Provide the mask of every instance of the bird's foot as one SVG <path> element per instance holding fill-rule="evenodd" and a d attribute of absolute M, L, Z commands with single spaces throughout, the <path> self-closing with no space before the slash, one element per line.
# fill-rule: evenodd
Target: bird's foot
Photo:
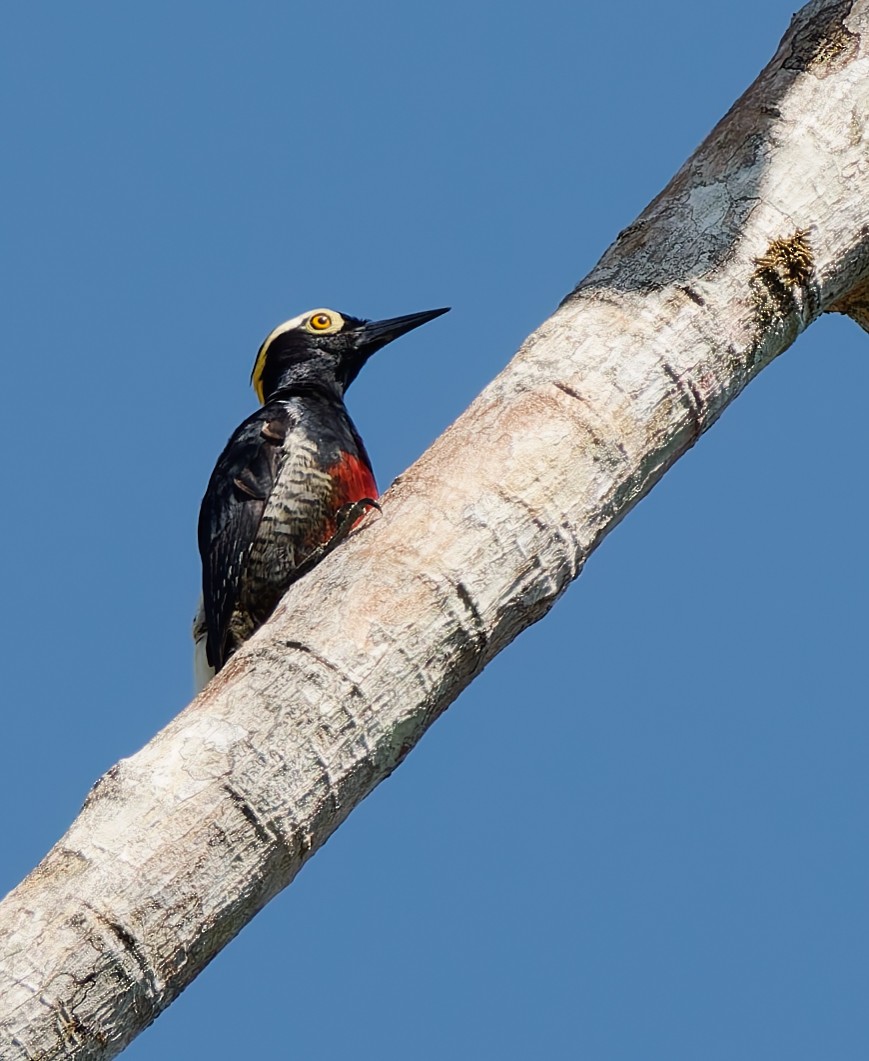
<path fill-rule="evenodd" d="M 336 530 L 328 540 L 316 548 L 303 560 L 294 573 L 294 580 L 306 574 L 340 544 L 345 540 L 355 525 L 368 510 L 373 508 L 381 512 L 381 507 L 377 501 L 371 498 L 364 498 L 341 506 L 336 513 Z"/>

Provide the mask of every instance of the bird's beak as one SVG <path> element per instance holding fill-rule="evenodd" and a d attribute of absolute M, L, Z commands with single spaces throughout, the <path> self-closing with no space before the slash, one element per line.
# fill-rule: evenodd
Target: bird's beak
<path fill-rule="evenodd" d="M 357 351 L 364 352 L 366 357 L 395 339 L 447 312 L 448 307 L 383 320 L 366 322 L 355 334 Z"/>

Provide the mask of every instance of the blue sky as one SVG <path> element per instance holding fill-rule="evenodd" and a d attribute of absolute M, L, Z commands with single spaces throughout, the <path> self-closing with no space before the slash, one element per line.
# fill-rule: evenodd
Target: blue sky
<path fill-rule="evenodd" d="M 4 717 L 0 891 L 13 887 L 65 830 L 97 776 L 142 745 L 187 702 L 191 689 L 189 625 L 197 591 L 196 512 L 210 469 L 229 432 L 255 405 L 247 381 L 258 343 L 278 322 L 316 305 L 377 318 L 451 304 L 452 314 L 377 354 L 349 394 L 383 488 L 448 425 L 667 180 L 771 56 L 793 12 L 792 1 L 625 4 L 539 3 L 325 3 L 21 5 L 5 12 L 0 40 L 6 156 L 2 257 L 6 354 L 0 400 L 9 458 L 2 533 Z M 498 658 L 303 871 L 124 1056 L 141 1061 L 159 1058 L 592 1058 L 596 1061 L 865 1058 L 869 871 L 865 845 L 867 803 L 865 410 L 869 341 L 849 320 L 826 318 L 769 368 L 604 544 L 555 610 Z"/>

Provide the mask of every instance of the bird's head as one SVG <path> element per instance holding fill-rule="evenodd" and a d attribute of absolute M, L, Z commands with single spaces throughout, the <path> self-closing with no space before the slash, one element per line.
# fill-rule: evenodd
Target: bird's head
<path fill-rule="evenodd" d="M 304 313 L 281 324 L 268 335 L 259 349 L 251 377 L 251 383 L 261 403 L 280 390 L 292 385 L 317 384 L 336 388 L 341 396 L 371 355 L 396 338 L 448 311 L 444 308 L 378 321 L 370 321 L 349 316 L 330 309 L 320 308 Z"/>

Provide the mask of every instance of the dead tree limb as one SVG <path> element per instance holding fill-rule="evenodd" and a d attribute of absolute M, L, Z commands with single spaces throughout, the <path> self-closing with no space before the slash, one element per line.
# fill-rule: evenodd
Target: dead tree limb
<path fill-rule="evenodd" d="M 464 414 L 384 496 L 382 516 L 371 516 L 345 546 L 292 588 L 274 617 L 191 706 L 136 755 L 115 765 L 94 787 L 78 819 L 32 874 L 0 904 L 0 1057 L 12 1059 L 110 1058 L 152 1021 L 265 903 L 287 884 L 361 799 L 386 777 L 474 676 L 524 628 L 542 617 L 580 571 L 591 551 L 751 380 L 823 311 L 845 311 L 866 326 L 869 270 L 869 0 L 813 0 L 795 17 L 772 61 L 681 170 Z"/>

